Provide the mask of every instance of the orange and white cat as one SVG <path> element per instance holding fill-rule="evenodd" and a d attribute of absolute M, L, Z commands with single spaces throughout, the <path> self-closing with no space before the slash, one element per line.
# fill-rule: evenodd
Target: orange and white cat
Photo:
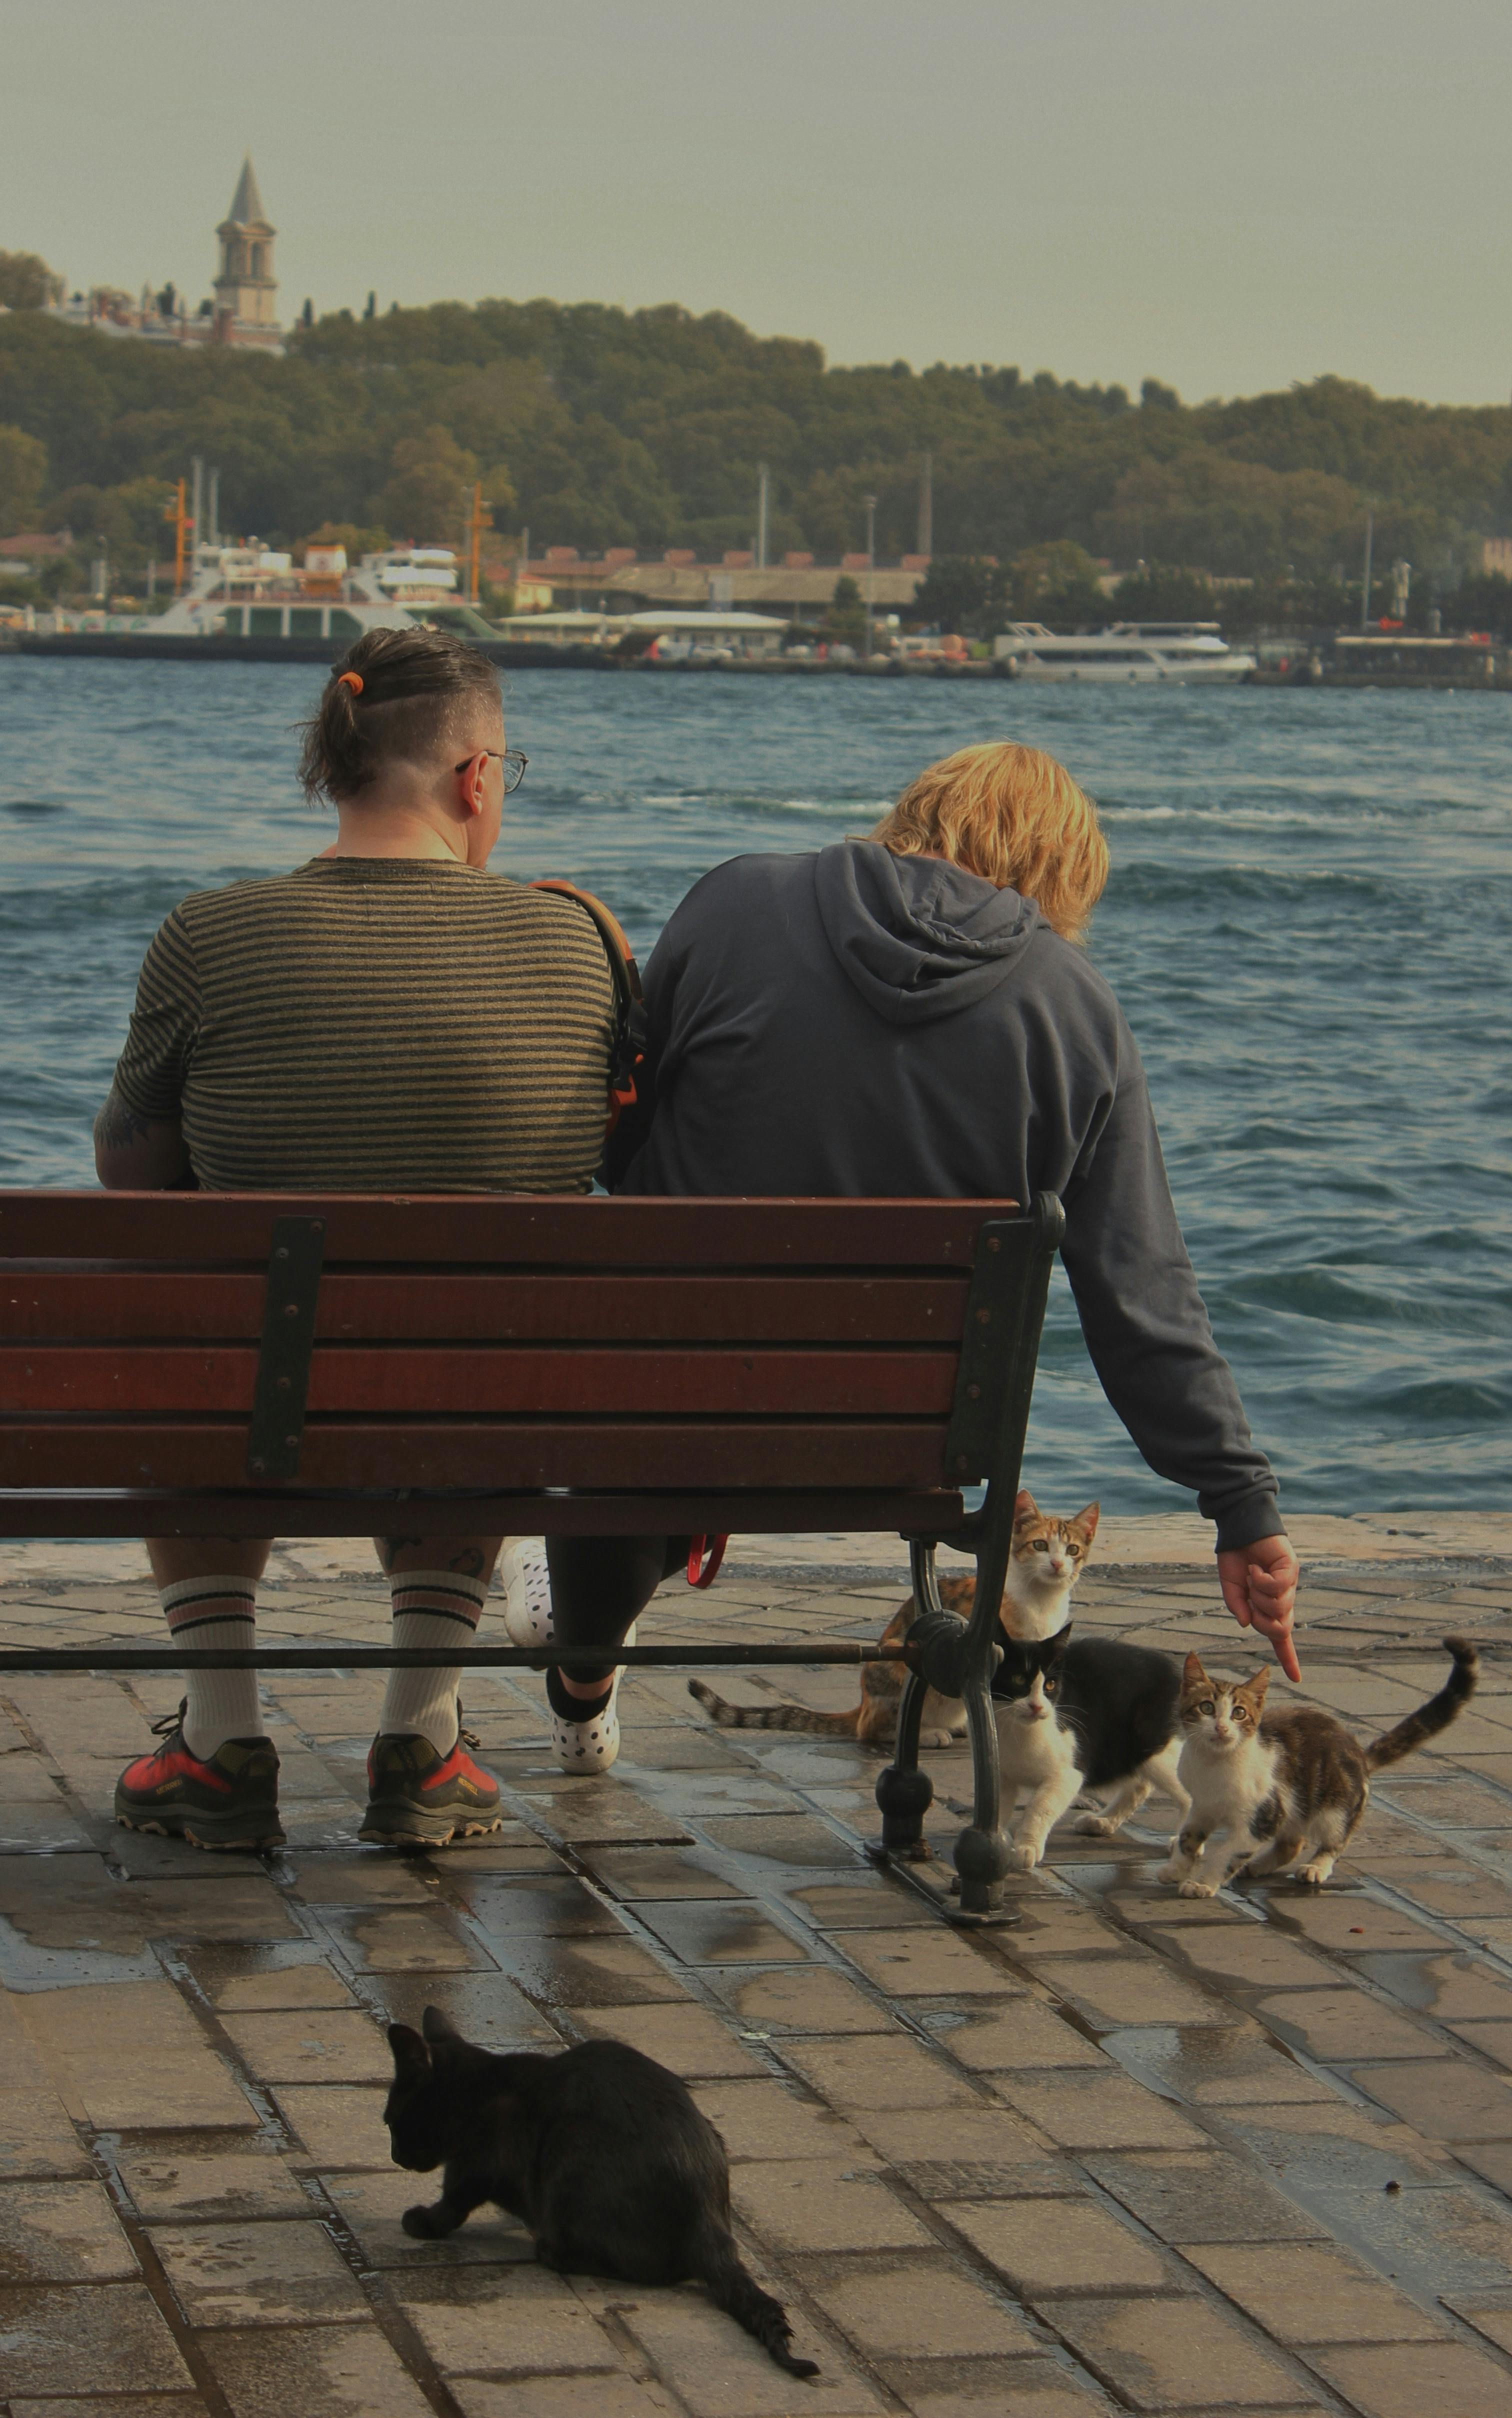
<path fill-rule="evenodd" d="M 1094 1501 L 1070 1520 L 1041 1513 L 1028 1489 L 1016 1495 L 1009 1568 L 1000 1619 L 1009 1640 L 1035 1643 L 1056 1634 L 1069 1619 L 1071 1593 L 1091 1552 L 1100 1508 Z M 729 1704 L 704 1682 L 690 1678 L 689 1689 L 719 1725 L 736 1728 L 765 1728 L 852 1738 L 882 1748 L 892 1744 L 907 1667 L 899 1660 L 863 1665 L 861 1704 L 848 1713 L 830 1714 L 789 1703 L 753 1707 Z M 922 1718 L 921 1744 L 941 1748 L 967 1733 L 965 1705 L 929 1691 Z M 948 1609 L 969 1619 L 976 1589 L 973 1576 L 942 1577 L 939 1595 Z M 902 1644 L 915 1617 L 916 1604 L 911 1594 L 884 1630 L 883 1645 Z"/>

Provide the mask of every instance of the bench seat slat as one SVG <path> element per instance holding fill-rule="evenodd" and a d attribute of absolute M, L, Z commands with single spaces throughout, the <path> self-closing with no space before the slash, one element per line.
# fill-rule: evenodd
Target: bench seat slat
<path fill-rule="evenodd" d="M 839 1267 L 970 1268 L 982 1221 L 1015 1215 L 1015 1203 L 1000 1201 L 731 1201 L 481 1195 L 422 1197 L 64 1192 L 0 1197 L 0 1258 L 128 1259 L 145 1263 L 237 1261 L 266 1265 L 274 1217 L 311 1217 L 325 1221 L 325 1262 L 462 1263 L 698 1269 Z"/>
<path fill-rule="evenodd" d="M 0 1491 L 0 1537 L 259 1536 L 346 1538 L 420 1519 L 428 1535 L 655 1535 L 704 1531 L 801 1536 L 825 1530 L 940 1537 L 957 1529 L 964 1516 L 963 1498 L 955 1492 L 734 1492 L 720 1493 L 422 1494 L 354 1503 L 349 1493 L 296 1491 L 275 1494 L 245 1489 L 186 1493 L 115 1492 L 91 1488 L 35 1492 Z"/>
<path fill-rule="evenodd" d="M 460 1275 L 413 1271 L 377 1275 L 326 1273 L 319 1291 L 316 1340 L 802 1343 L 959 1343 L 968 1287 L 962 1274 L 913 1278 L 877 1276 L 859 1284 L 832 1276 Z M 261 1335 L 266 1288 L 265 1275 L 90 1268 L 35 1271 L 0 1272 L 0 1335 L 11 1340 L 256 1341 Z"/>
<path fill-rule="evenodd" d="M 309 1413 L 429 1416 L 471 1414 L 498 1416 L 721 1414 L 741 1416 L 948 1415 L 954 1399 L 956 1354 L 926 1350 L 683 1350 L 449 1346 L 397 1344 L 387 1347 L 316 1346 L 311 1363 Z M 153 1414 L 251 1415 L 259 1354 L 249 1347 L 0 1347 L 0 1416 Z"/>
<path fill-rule="evenodd" d="M 298 1483 L 306 1488 L 694 1489 L 850 1488 L 911 1492 L 958 1482 L 943 1466 L 946 1421 L 664 1419 L 642 1423 L 531 1420 L 353 1421 L 313 1417 L 305 1427 Z M 245 1422 L 0 1424 L 0 1487 L 142 1487 L 227 1488 L 247 1483 L 248 1431 Z"/>

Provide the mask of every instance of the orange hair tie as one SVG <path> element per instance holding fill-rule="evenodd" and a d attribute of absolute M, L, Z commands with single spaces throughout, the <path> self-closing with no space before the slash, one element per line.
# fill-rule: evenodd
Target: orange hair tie
<path fill-rule="evenodd" d="M 337 684 L 349 686 L 355 696 L 361 694 L 365 685 L 362 677 L 354 671 L 348 670 L 338 675 Z"/>

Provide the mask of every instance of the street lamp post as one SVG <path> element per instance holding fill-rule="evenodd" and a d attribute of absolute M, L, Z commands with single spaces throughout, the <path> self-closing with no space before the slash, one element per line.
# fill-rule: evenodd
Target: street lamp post
<path fill-rule="evenodd" d="M 875 543 L 875 513 L 878 499 L 875 495 L 867 495 L 864 498 L 867 515 L 865 627 L 864 653 L 868 661 L 873 650 Z"/>

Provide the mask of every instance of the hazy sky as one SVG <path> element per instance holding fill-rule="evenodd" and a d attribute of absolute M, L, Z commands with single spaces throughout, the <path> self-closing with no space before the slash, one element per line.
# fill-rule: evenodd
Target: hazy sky
<path fill-rule="evenodd" d="M 837 360 L 984 360 L 1129 384 L 1153 373 L 1192 399 L 1277 386 L 1330 371 L 1431 400 L 1506 402 L 1512 384 L 1512 8 L 1507 0 L 0 0 L 0 248 L 38 250 L 74 283 L 175 280 L 197 303 L 214 272 L 214 236 L 249 145 L 275 224 L 283 316 L 313 296 L 317 309 L 499 295 L 726 309 L 760 332 L 811 335 Z"/>

